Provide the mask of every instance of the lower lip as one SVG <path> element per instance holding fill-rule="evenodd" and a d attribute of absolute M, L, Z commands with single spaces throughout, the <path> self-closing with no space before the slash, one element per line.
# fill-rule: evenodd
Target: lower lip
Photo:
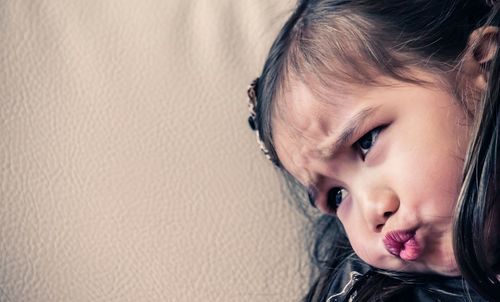
<path fill-rule="evenodd" d="M 399 254 L 400 258 L 407 261 L 413 261 L 417 259 L 420 256 L 421 250 L 420 246 L 414 237 L 411 238 L 411 239 L 404 243 L 404 245 Z"/>
<path fill-rule="evenodd" d="M 401 258 L 406 261 L 414 261 L 420 256 L 421 252 L 421 248 L 418 242 L 415 238 L 415 234 L 407 232 L 398 232 L 396 233 L 392 233 L 386 236 L 386 237 L 383 241 L 386 248 L 390 253 Z"/>

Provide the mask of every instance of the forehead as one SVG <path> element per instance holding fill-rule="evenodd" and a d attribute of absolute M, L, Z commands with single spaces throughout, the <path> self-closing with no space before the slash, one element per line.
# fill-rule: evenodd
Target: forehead
<path fill-rule="evenodd" d="M 348 121 L 358 104 L 355 100 L 356 96 L 355 90 L 348 94 L 340 91 L 333 91 L 327 92 L 314 90 L 309 86 L 300 81 L 291 81 L 278 99 L 273 118 L 273 137 L 276 151 L 284 167 L 302 182 L 313 181 L 304 168 L 310 158 L 322 156 L 319 148 L 336 135 L 341 127 Z"/>

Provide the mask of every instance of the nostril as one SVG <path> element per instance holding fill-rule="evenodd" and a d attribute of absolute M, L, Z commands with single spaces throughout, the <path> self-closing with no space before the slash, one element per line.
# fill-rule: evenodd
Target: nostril
<path fill-rule="evenodd" d="M 393 213 L 394 212 L 386 211 L 388 212 L 384 212 L 383 216 L 385 217 L 383 218 L 389 218 Z"/>
<path fill-rule="evenodd" d="M 378 224 L 376 227 L 376 231 L 379 232 L 381 231 L 383 226 L 385 225 L 383 224 Z"/>

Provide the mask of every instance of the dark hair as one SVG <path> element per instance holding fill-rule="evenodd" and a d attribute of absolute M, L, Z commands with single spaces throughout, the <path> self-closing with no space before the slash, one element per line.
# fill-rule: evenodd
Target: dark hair
<path fill-rule="evenodd" d="M 275 164 L 281 166 L 274 147 L 272 128 L 272 120 L 280 111 L 280 96 L 290 79 L 298 79 L 306 84 L 319 83 L 314 92 L 320 97 L 332 87 L 343 90 L 346 82 L 352 85 L 377 85 L 377 74 L 406 82 L 419 83 L 409 70 L 415 67 L 444 76 L 460 67 L 471 31 L 494 20 L 488 18 L 492 10 L 487 1 L 469 0 L 414 0 L 410 1 L 392 0 L 312 0 L 300 2 L 279 33 L 270 50 L 257 86 L 257 104 L 255 121 L 259 135 Z M 457 260 L 464 277 L 486 299 L 499 299 L 499 283 L 491 266 L 485 259 L 492 246 L 487 245 L 488 229 L 499 217 L 494 218 L 494 210 L 500 211 L 500 207 L 496 201 L 498 179 L 497 156 L 499 85 L 499 62 L 495 59 L 491 66 L 487 92 L 477 117 L 480 122 L 465 165 L 465 179 L 454 225 L 454 246 Z M 312 284 L 305 301 L 325 301 L 329 283 L 334 276 L 335 269 L 352 251 L 340 222 L 333 216 L 321 216 L 317 223 L 315 244 L 312 255 L 313 261 L 319 268 L 319 275 Z M 402 274 L 377 271 L 357 293 L 356 298 L 362 301 L 382 300 L 404 291 L 407 285 L 416 283 L 415 278 Z M 296 187 L 301 187 L 282 166 L 283 175 Z M 465 108 L 466 101 L 460 92 L 455 91 Z M 450 81 L 448 88 L 453 89 L 454 85 Z"/>
<path fill-rule="evenodd" d="M 461 195 L 457 204 L 457 212 L 454 223 L 454 250 L 458 264 L 463 275 L 474 288 L 486 298 L 495 301 L 500 301 L 500 281 L 498 277 L 500 269 L 500 240 L 498 239 L 500 227 L 500 206 L 499 193 L 500 179 L 498 146 L 500 130 L 500 86 L 498 81 L 500 77 L 500 61 L 497 54 L 489 66 L 488 85 L 480 107 L 474 135 L 468 151 L 464 171 L 464 178 Z M 499 14 L 500 4 L 496 4 L 493 9 L 489 23 Z"/>

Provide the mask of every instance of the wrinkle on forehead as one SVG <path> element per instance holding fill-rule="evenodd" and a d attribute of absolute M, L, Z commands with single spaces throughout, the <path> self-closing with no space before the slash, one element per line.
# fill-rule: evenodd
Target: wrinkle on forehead
<path fill-rule="evenodd" d="M 341 118 L 347 107 L 346 103 L 350 103 L 346 99 L 340 100 L 342 94 L 336 96 L 331 91 L 327 100 L 324 95 L 320 97 L 307 85 L 299 81 L 292 81 L 287 84 L 287 89 L 282 91 L 275 104 L 272 123 L 274 141 L 276 150 L 283 164 L 288 164 L 287 170 L 301 181 L 311 183 L 316 182 L 312 175 L 306 169 L 310 158 L 324 157 L 324 154 L 319 154 L 318 147 L 327 139 L 332 136 L 337 128 L 334 126 L 340 124 Z"/>
<path fill-rule="evenodd" d="M 273 112 L 273 127 L 278 123 L 285 125 L 290 135 L 303 137 L 309 135 L 329 135 L 330 126 L 338 117 L 337 111 L 342 107 L 339 97 L 334 95 L 336 93 L 330 93 L 328 97 L 325 96 L 321 97 L 315 93 L 316 89 L 312 89 L 307 85 L 300 81 L 290 81 L 285 89 L 278 95 Z M 325 112 L 333 113 L 325 119 Z"/>

